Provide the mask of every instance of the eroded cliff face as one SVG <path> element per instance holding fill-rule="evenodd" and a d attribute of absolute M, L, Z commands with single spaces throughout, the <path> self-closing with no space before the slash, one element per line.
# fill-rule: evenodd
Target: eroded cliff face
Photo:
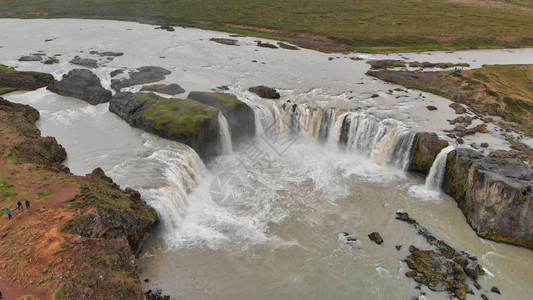
<path fill-rule="evenodd" d="M 511 244 L 522 246 L 533 250 L 533 172 L 530 166 L 516 159 L 494 158 L 486 157 L 470 149 L 456 149 L 448 154 L 443 186 L 443 190 L 455 199 L 470 225 L 480 237 Z"/>
<path fill-rule="evenodd" d="M 432 165 L 440 151 L 448 146 L 448 142 L 439 138 L 436 133 L 430 133 L 424 132 L 418 134 L 416 141 L 413 158 L 408 169 L 409 171 L 413 171 L 420 172 L 425 174 L 429 173 Z"/>
<path fill-rule="evenodd" d="M 99 169 L 86 176 L 74 176 L 61 163 L 66 157 L 66 150 L 52 137 L 42 137 L 35 123 L 39 117 L 39 112 L 30 106 L 12 103 L 0 98 L 0 208 L 13 210 L 13 217 L 10 221 L 4 213 L 0 217 L 0 257 L 2 292 L 6 299 L 17 299 L 30 294 L 41 299 L 144 299 L 137 272 L 135 255 L 146 235 L 157 221 L 157 213 L 143 202 L 138 192 L 127 188 L 123 190 Z M 15 209 L 17 201 L 30 200 L 31 208 Z"/>

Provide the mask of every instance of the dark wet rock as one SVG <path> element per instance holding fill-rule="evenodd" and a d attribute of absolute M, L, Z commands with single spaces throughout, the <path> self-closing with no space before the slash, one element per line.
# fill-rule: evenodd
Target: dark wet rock
<path fill-rule="evenodd" d="M 482 294 L 481 293 L 481 298 L 484 300 L 489 300 L 489 299 L 486 295 Z"/>
<path fill-rule="evenodd" d="M 48 85 L 54 79 L 51 74 L 36 72 L 20 72 L 6 66 L 0 64 L 0 95 L 10 91 L 19 90 L 34 90 Z"/>
<path fill-rule="evenodd" d="M 176 30 L 171 26 L 169 25 L 163 25 L 161 26 L 156 28 L 156 29 L 160 29 L 172 32 Z"/>
<path fill-rule="evenodd" d="M 477 290 L 480 290 L 481 289 L 481 285 L 479 283 L 475 282 L 473 284 Z"/>
<path fill-rule="evenodd" d="M 45 64 L 49 64 L 47 65 L 55 64 L 59 63 L 59 60 L 57 58 L 53 57 L 49 57 L 41 63 Z"/>
<path fill-rule="evenodd" d="M 228 36 L 233 37 L 247 37 L 245 35 L 239 34 L 231 34 Z"/>
<path fill-rule="evenodd" d="M 219 129 L 218 118 L 219 110 L 194 100 L 187 100 L 171 98 L 169 99 L 160 97 L 152 93 L 139 93 L 121 92 L 113 96 L 110 102 L 109 110 L 128 122 L 133 127 L 139 128 L 145 131 L 159 136 L 165 138 L 183 143 L 194 149 L 200 156 L 205 161 L 218 155 L 219 135 Z"/>
<path fill-rule="evenodd" d="M 481 147 L 486 148 L 490 145 L 489 144 L 485 142 L 484 142 L 480 144 Z"/>
<path fill-rule="evenodd" d="M 124 73 L 124 70 L 122 69 L 119 69 L 115 70 L 111 72 L 110 73 L 110 77 L 114 77 L 116 76 Z"/>
<path fill-rule="evenodd" d="M 372 93 L 371 98 L 375 98 L 379 97 L 379 94 L 373 94 Z"/>
<path fill-rule="evenodd" d="M 405 276 L 408 277 L 412 278 L 417 276 L 417 272 L 415 271 L 409 271 L 405 273 Z"/>
<path fill-rule="evenodd" d="M 143 86 L 140 91 L 145 91 L 156 92 L 165 94 L 170 95 L 175 95 L 180 94 L 185 92 L 185 91 L 180 85 L 176 84 L 168 84 L 170 85 L 162 84 L 153 84 L 155 85 Z"/>
<path fill-rule="evenodd" d="M 76 56 L 69 62 L 72 64 L 90 68 L 97 68 L 97 60 L 94 59 L 82 58 L 78 56 Z"/>
<path fill-rule="evenodd" d="M 148 290 L 148 291 L 144 293 L 146 300 L 170 300 L 171 298 L 171 297 L 167 295 L 163 295 L 161 290 L 154 291 L 150 290 Z"/>
<path fill-rule="evenodd" d="M 115 57 L 121 56 L 125 53 L 119 52 L 106 51 L 104 52 L 94 51 L 90 51 L 90 54 L 96 55 L 104 57 L 106 56 Z"/>
<path fill-rule="evenodd" d="M 417 61 L 416 61 L 414 62 L 409 63 L 409 67 L 426 68 L 439 68 L 444 69 L 453 67 L 458 66 L 468 67 L 470 65 L 466 63 L 453 64 L 455 63 L 437 63 L 423 62 L 421 63 Z"/>
<path fill-rule="evenodd" d="M 284 49 L 291 50 L 301 50 L 298 47 L 291 45 L 281 42 L 279 42 L 277 43 L 279 47 Z"/>
<path fill-rule="evenodd" d="M 396 251 L 400 251 L 402 247 L 402 245 L 397 245 L 394 247 L 398 250 Z"/>
<path fill-rule="evenodd" d="M 412 222 L 406 213 L 402 213 L 398 212 L 396 219 L 407 222 L 416 228 L 418 234 L 425 238 L 426 242 L 435 248 L 428 250 L 422 250 L 410 244 L 409 250 L 410 254 L 405 261 L 413 273 L 409 273 L 412 278 L 417 282 L 426 286 L 430 289 L 437 292 L 442 292 L 447 291 L 450 296 L 460 299 L 465 299 L 467 293 L 473 293 L 469 286 L 467 276 L 475 283 L 479 275 L 483 275 L 484 272 L 477 262 L 477 258 L 463 251 L 456 250 L 443 241 L 439 240 L 434 236 L 425 228 L 416 221 Z M 465 271 L 465 267 L 476 269 L 475 275 Z"/>
<path fill-rule="evenodd" d="M 455 110 L 455 113 L 458 114 L 465 114 L 467 111 L 467 109 L 462 105 L 458 103 L 455 102 L 451 104 L 448 106 Z"/>
<path fill-rule="evenodd" d="M 358 240 L 357 238 L 352 236 L 348 236 L 346 240 L 349 242 L 354 242 Z"/>
<path fill-rule="evenodd" d="M 499 294 L 501 294 L 500 290 L 496 287 L 492 287 L 491 290 L 491 292 Z"/>
<path fill-rule="evenodd" d="M 372 67 L 370 68 L 375 70 L 379 69 L 384 69 L 398 67 L 405 67 L 405 62 L 402 60 L 370 60 L 366 62 Z"/>
<path fill-rule="evenodd" d="M 443 185 L 443 189 L 446 193 L 454 198 L 470 225 L 480 237 L 533 249 L 533 189 L 532 185 L 533 179 L 533 171 L 529 165 L 517 159 L 490 156 L 486 157 L 472 149 L 457 149 L 448 153 Z"/>
<path fill-rule="evenodd" d="M 238 46 L 237 44 L 238 40 L 233 39 L 221 38 L 212 38 L 209 40 L 220 44 L 229 45 Z"/>
<path fill-rule="evenodd" d="M 469 116 L 460 116 L 455 119 L 451 121 L 448 122 L 453 125 L 460 123 L 466 126 L 470 125 L 472 122 L 473 118 Z"/>
<path fill-rule="evenodd" d="M 446 136 L 453 139 L 454 138 L 456 138 L 455 134 L 446 134 Z"/>
<path fill-rule="evenodd" d="M 383 243 L 383 240 L 381 236 L 378 232 L 372 232 L 372 233 L 368 235 L 369 239 L 373 241 L 377 244 L 379 245 Z"/>
<path fill-rule="evenodd" d="M 170 71 L 160 67 L 150 66 L 144 66 L 139 68 L 134 71 L 129 71 L 129 78 L 120 80 L 118 79 L 112 79 L 111 86 L 115 91 L 119 92 L 121 88 L 129 87 L 135 85 L 150 83 L 157 81 L 164 80 L 165 76 L 171 74 Z"/>
<path fill-rule="evenodd" d="M 347 232 L 342 232 L 340 233 L 344 236 L 349 236 L 349 233 Z"/>
<path fill-rule="evenodd" d="M 437 109 L 437 107 L 430 105 L 425 107 L 430 111 L 436 111 Z"/>
<path fill-rule="evenodd" d="M 464 144 L 464 140 L 463 139 L 459 137 L 459 138 L 456 139 L 456 142 L 459 144 Z"/>
<path fill-rule="evenodd" d="M 264 86 L 254 86 L 256 87 L 251 87 L 250 86 L 249 91 L 254 93 L 263 98 L 274 99 L 278 99 L 280 98 L 280 94 L 276 91 L 276 89 Z"/>
<path fill-rule="evenodd" d="M 441 150 L 448 146 L 448 142 L 439 138 L 435 133 L 429 133 L 426 132 L 418 134 L 418 138 L 415 146 L 413 158 L 408 169 L 410 171 L 415 171 L 427 174 L 429 171 L 436 157 Z"/>
<path fill-rule="evenodd" d="M 34 61 L 40 61 L 42 60 L 42 56 L 30 55 L 28 56 L 23 56 L 19 58 L 19 61 L 25 61 L 23 62 Z"/>
<path fill-rule="evenodd" d="M 446 132 L 453 133 L 457 136 L 459 137 L 463 137 L 469 135 L 474 135 L 477 133 L 488 133 L 487 126 L 486 124 L 482 124 L 469 128 L 461 124 L 456 126 L 454 129 L 450 130 L 443 130 Z"/>
<path fill-rule="evenodd" d="M 76 69 L 71 71 L 67 74 L 59 81 L 55 81 L 50 84 L 47 89 L 58 94 L 77 98 L 94 105 L 102 103 L 109 102 L 112 96 L 112 92 L 103 88 L 99 79 L 94 73 L 86 69 Z"/>
<path fill-rule="evenodd" d="M 188 99 L 192 99 L 209 106 L 214 107 L 221 111 L 227 120 L 230 129 L 233 146 L 238 146 L 248 141 L 255 136 L 255 116 L 252 108 L 232 95 L 220 93 L 201 92 L 193 91 L 187 97 Z"/>
<path fill-rule="evenodd" d="M 265 48 L 277 49 L 278 47 L 273 44 L 266 42 L 267 43 L 260 41 L 256 41 L 257 45 L 257 46 Z"/>

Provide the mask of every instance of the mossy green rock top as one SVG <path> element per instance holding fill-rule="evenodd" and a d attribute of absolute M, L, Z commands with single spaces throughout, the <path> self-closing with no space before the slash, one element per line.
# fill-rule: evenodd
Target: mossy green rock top
<path fill-rule="evenodd" d="M 425 132 L 418 134 L 417 141 L 415 145 L 414 154 L 413 158 L 410 165 L 408 169 L 410 171 L 415 171 L 423 173 L 428 174 L 431 167 L 436 157 L 440 151 L 448 146 L 448 142 L 440 139 L 435 133 L 429 133 Z"/>
<path fill-rule="evenodd" d="M 188 94 L 188 99 L 192 99 L 202 103 L 219 109 L 224 115 L 228 122 L 230 128 L 233 146 L 236 146 L 247 141 L 255 136 L 255 118 L 253 110 L 245 103 L 237 99 L 235 96 L 228 94 L 209 92 L 202 92 L 194 91 Z"/>
<path fill-rule="evenodd" d="M 109 109 L 123 119 L 125 119 L 130 125 L 159 136 L 165 138 L 186 144 L 195 150 L 204 159 L 208 159 L 217 155 L 218 151 L 219 130 L 218 117 L 219 110 L 210 106 L 201 103 L 197 101 L 172 98 L 166 98 L 160 97 L 152 93 L 136 93 L 125 92 L 118 93 L 111 99 Z"/>
<path fill-rule="evenodd" d="M 17 71 L 13 68 L 4 65 L 0 65 L 0 95 L 16 90 L 34 90 L 46 86 L 54 80 L 53 76 L 47 73 L 33 72 L 27 72 Z"/>

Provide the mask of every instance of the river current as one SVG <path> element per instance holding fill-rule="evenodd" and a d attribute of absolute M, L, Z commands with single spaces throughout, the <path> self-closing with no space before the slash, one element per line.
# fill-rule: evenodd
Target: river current
<path fill-rule="evenodd" d="M 7 100 L 32 105 L 41 112 L 39 126 L 43 134 L 56 137 L 69 153 L 67 164 L 73 173 L 82 175 L 99 166 L 123 188 L 128 186 L 140 190 L 143 197 L 161 215 L 161 223 L 147 241 L 139 257 L 139 271 L 144 289 L 160 289 L 174 299 L 409 299 L 420 295 L 415 282 L 404 275 L 408 268 L 404 262 L 410 244 L 424 248 L 428 247 L 410 226 L 394 219 L 395 212 L 404 210 L 440 239 L 477 257 L 488 272 L 478 280 L 489 299 L 528 299 L 533 292 L 533 251 L 480 239 L 469 226 L 453 199 L 441 193 L 431 182 L 438 182 L 440 166 L 436 165 L 427 184 L 422 176 L 405 172 L 409 140 L 416 131 L 441 131 L 452 127 L 445 120 L 455 118 L 449 100 L 416 91 L 393 91 L 398 87 L 364 76 L 369 66 L 363 61 L 350 60 L 355 54 L 325 54 L 307 50 L 266 49 L 255 46 L 254 38 L 239 38 L 239 46 L 221 45 L 208 40 L 212 37 L 229 37 L 226 33 L 180 28 L 171 33 L 146 25 L 126 22 L 75 20 L 0 20 L 0 62 L 24 70 L 51 72 L 58 79 L 74 66 L 67 62 L 76 55 L 89 58 L 89 51 L 121 51 L 125 54 L 110 61 L 99 60 L 99 67 L 93 70 L 109 88 L 109 72 L 118 68 L 134 68 L 146 65 L 162 66 L 172 71 L 163 83 L 178 83 L 188 92 L 195 90 L 208 91 L 222 85 L 255 110 L 257 138 L 240 147 L 232 147 L 227 126 L 221 129 L 223 155 L 205 165 L 193 150 L 184 145 L 162 139 L 133 128 L 108 111 L 108 104 L 92 106 L 80 100 L 60 96 L 43 89 L 31 92 L 17 92 L 4 95 Z M 486 63 L 533 63 L 533 49 L 423 54 L 359 55 L 364 58 L 387 58 L 399 56 L 434 62 L 469 62 L 474 68 Z M 17 62 L 18 57 L 39 51 L 52 55 L 61 54 L 58 65 L 45 65 L 38 62 Z M 247 91 L 248 87 L 260 84 L 279 87 L 281 100 L 264 100 Z M 385 241 L 381 246 L 371 242 L 366 235 L 378 231 Z M 422 287 L 427 299 L 448 299 L 446 294 L 432 292 Z M 352 120 L 343 135 L 339 122 L 342 117 Z M 343 231 L 357 238 L 358 242 L 346 242 Z M 489 292 L 491 286 L 498 286 L 502 296 Z M 425 106 L 430 104 L 439 108 L 437 112 L 428 112 Z M 467 299 L 480 299 L 480 291 L 475 293 Z M 483 139 L 499 139 L 489 133 Z"/>

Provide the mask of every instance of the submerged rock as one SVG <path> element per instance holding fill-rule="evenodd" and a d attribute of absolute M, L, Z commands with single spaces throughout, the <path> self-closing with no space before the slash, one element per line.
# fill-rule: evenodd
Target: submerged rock
<path fill-rule="evenodd" d="M 267 42 L 257 41 L 256 40 L 257 46 L 265 48 L 277 49 L 278 47 L 273 44 Z"/>
<path fill-rule="evenodd" d="M 85 101 L 94 105 L 111 101 L 112 92 L 103 88 L 99 79 L 94 73 L 86 69 L 73 69 L 68 74 L 64 75 L 60 81 L 55 81 L 50 84 L 47 89 L 61 95 L 74 97 Z"/>
<path fill-rule="evenodd" d="M 227 45 L 231 45 L 238 46 L 237 44 L 238 40 L 233 39 L 221 38 L 211 38 L 210 41 L 213 41 L 217 43 Z"/>
<path fill-rule="evenodd" d="M 379 245 L 383 243 L 383 240 L 381 236 L 378 232 L 372 232 L 372 233 L 368 235 L 369 239 L 373 241 L 377 244 Z"/>
<path fill-rule="evenodd" d="M 72 64 L 90 68 L 97 68 L 97 61 L 94 59 L 82 58 L 78 56 L 76 56 L 69 62 Z"/>
<path fill-rule="evenodd" d="M 268 87 L 264 86 L 259 86 L 249 87 L 249 91 L 254 93 L 263 98 L 274 99 L 278 99 L 280 98 L 280 94 L 273 88 Z"/>
<path fill-rule="evenodd" d="M 174 95 L 183 93 L 186 91 L 179 85 L 174 83 L 169 85 L 163 84 L 157 84 L 146 86 L 141 87 L 141 91 L 148 91 L 161 93 L 170 95 Z"/>
<path fill-rule="evenodd" d="M 171 74 L 170 71 L 160 67 L 148 66 L 144 66 L 139 68 L 134 71 L 129 71 L 129 78 L 120 80 L 121 79 L 115 79 L 111 80 L 111 86 L 115 91 L 119 92 L 121 88 L 128 87 L 135 85 L 149 83 L 162 80 L 166 77 L 164 76 Z"/>
<path fill-rule="evenodd" d="M 190 92 L 187 98 L 192 99 L 202 103 L 219 109 L 227 119 L 231 134 L 232 142 L 235 145 L 239 145 L 253 138 L 255 134 L 255 116 L 252 108 L 232 95 L 219 93 L 201 92 Z"/>
<path fill-rule="evenodd" d="M 40 61 L 42 60 L 42 56 L 34 55 L 29 55 L 27 56 L 23 56 L 19 58 L 19 61 L 25 61 L 23 62 L 34 61 Z"/>
<path fill-rule="evenodd" d="M 125 53 L 119 52 L 106 51 L 104 52 L 94 51 L 90 51 L 90 54 L 101 56 L 105 56 L 116 57 L 121 56 Z"/>
<path fill-rule="evenodd" d="M 169 99 L 160 97 L 152 93 L 138 93 L 122 92 L 114 95 L 110 102 L 109 110 L 128 122 L 133 127 L 139 128 L 147 132 L 172 140 L 186 144 L 195 150 L 204 161 L 218 155 L 219 129 L 218 118 L 219 110 L 196 101 L 171 98 Z"/>
<path fill-rule="evenodd" d="M 427 174 L 429 171 L 436 157 L 440 151 L 448 146 L 448 142 L 440 139 L 435 133 L 429 133 L 425 132 L 419 134 L 415 147 L 414 151 L 414 155 L 410 165 L 408 169 L 410 171 L 415 171 Z"/>
<path fill-rule="evenodd" d="M 55 64 L 59 63 L 59 59 L 58 59 L 54 57 L 49 57 L 41 63 L 45 64 L 49 64 L 47 65 Z"/>
<path fill-rule="evenodd" d="M 454 198 L 470 225 L 480 237 L 533 249 L 533 172 L 530 166 L 516 159 L 500 157 L 486 157 L 471 149 L 456 149 L 448 154 L 443 185 L 443 189 L 446 193 Z"/>

